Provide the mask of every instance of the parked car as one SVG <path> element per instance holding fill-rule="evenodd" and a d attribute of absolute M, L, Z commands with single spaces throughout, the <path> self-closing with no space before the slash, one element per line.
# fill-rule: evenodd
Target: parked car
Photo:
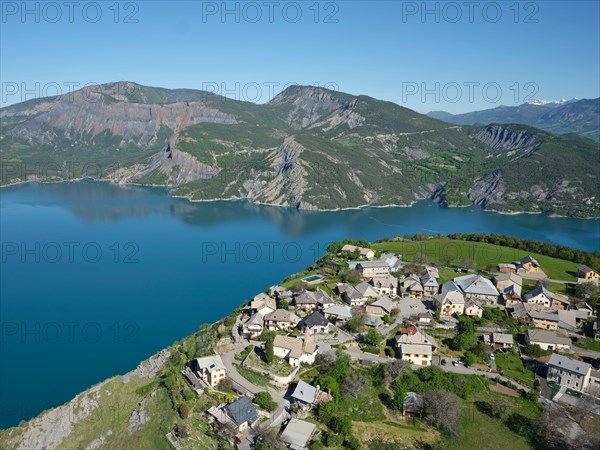
<path fill-rule="evenodd" d="M 448 363 L 447 362 L 446 359 L 442 359 L 441 361 L 441 365 L 444 366 Z"/>
<path fill-rule="evenodd" d="M 452 364 L 454 367 L 458 367 L 459 365 L 459 361 L 454 360 L 453 362 L 452 360 Z"/>
<path fill-rule="evenodd" d="M 490 360 L 493 361 L 495 360 L 495 357 L 493 353 L 491 353 L 490 356 Z"/>

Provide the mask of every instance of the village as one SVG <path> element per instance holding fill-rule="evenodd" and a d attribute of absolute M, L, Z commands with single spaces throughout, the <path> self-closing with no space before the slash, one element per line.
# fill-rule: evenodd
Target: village
<path fill-rule="evenodd" d="M 600 404 L 600 353 L 596 345 L 581 345 L 600 341 L 600 320 L 590 302 L 553 291 L 541 264 L 531 255 L 496 265 L 493 272 L 404 261 L 401 255 L 350 244 L 340 245 L 318 264 L 255 296 L 231 317 L 226 336 L 221 338 L 211 354 L 189 360 L 181 375 L 198 396 L 213 395 L 220 400 L 204 412 L 213 428 L 239 448 L 272 448 L 263 441 L 269 436 L 291 449 L 324 449 L 319 423 L 328 403 L 334 403 L 347 386 L 340 386 L 325 368 L 345 360 L 348 368 L 355 364 L 374 370 L 418 371 L 433 367 L 450 374 L 479 376 L 493 381 L 509 394 L 522 395 L 546 407 L 572 408 L 584 401 Z M 394 397 L 400 419 L 418 423 L 424 416 L 424 396 L 411 390 Z M 600 272 L 586 266 L 579 266 L 578 283 L 600 284 Z M 361 448 L 339 425 L 338 431 L 346 448 Z M 345 266 L 341 272 L 332 271 L 332 263 Z"/>

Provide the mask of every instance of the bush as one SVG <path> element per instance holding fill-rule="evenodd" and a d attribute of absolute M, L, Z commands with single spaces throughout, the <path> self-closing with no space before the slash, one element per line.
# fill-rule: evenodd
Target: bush
<path fill-rule="evenodd" d="M 383 338 L 384 337 L 380 334 L 374 329 L 370 329 L 368 333 L 365 335 L 363 340 L 367 345 L 372 346 L 376 346 L 380 344 Z"/>
<path fill-rule="evenodd" d="M 273 400 L 271 394 L 268 392 L 259 392 L 254 399 L 254 403 L 260 408 L 269 412 L 274 412 L 277 408 L 277 404 Z"/>
<path fill-rule="evenodd" d="M 330 424 L 330 428 L 336 432 L 342 435 L 347 436 L 351 436 L 353 431 L 353 426 L 352 421 L 350 417 L 346 415 L 342 416 L 335 417 L 331 420 Z"/>
<path fill-rule="evenodd" d="M 192 410 L 192 408 L 189 403 L 183 403 L 179 406 L 178 410 L 179 414 L 180 415 L 182 419 L 186 419 L 190 414 Z"/>
<path fill-rule="evenodd" d="M 316 441 L 312 443 L 310 447 L 311 449 L 312 450 L 322 450 L 324 447 L 323 443 L 320 441 Z"/>
<path fill-rule="evenodd" d="M 345 448 L 347 448 L 351 450 L 359 450 L 362 448 L 360 442 L 357 438 L 353 436 L 348 436 L 350 437 L 347 437 L 344 443 L 345 443 Z"/>
<path fill-rule="evenodd" d="M 326 445 L 329 447 L 340 447 L 344 441 L 344 437 L 333 433 L 329 431 L 326 435 Z"/>

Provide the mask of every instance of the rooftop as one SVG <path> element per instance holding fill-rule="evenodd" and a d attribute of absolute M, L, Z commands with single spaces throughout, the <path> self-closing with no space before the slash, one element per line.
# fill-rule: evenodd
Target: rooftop
<path fill-rule="evenodd" d="M 291 396 L 296 399 L 309 404 L 313 402 L 317 391 L 317 389 L 311 385 L 301 380 L 300 380 Z"/>
<path fill-rule="evenodd" d="M 280 437 L 282 441 L 288 444 L 293 448 L 305 448 L 308 442 L 317 429 L 316 425 L 302 420 L 292 418 L 282 433 Z"/>
<path fill-rule="evenodd" d="M 555 353 L 553 353 L 549 361 L 549 366 L 553 366 L 557 368 L 561 368 L 584 376 L 590 373 L 592 367 L 590 364 L 580 361 L 565 357 Z"/>
<path fill-rule="evenodd" d="M 255 407 L 247 396 L 242 396 L 237 400 L 226 406 L 227 412 L 237 425 L 240 425 L 246 422 L 254 423 L 258 418 L 258 414 Z"/>

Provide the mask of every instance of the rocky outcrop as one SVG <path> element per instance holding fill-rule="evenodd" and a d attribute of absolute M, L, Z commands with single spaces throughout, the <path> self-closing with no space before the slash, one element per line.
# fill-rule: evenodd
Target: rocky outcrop
<path fill-rule="evenodd" d="M 495 171 L 487 175 L 476 180 L 475 183 L 467 193 L 468 198 L 476 205 L 479 205 L 484 207 L 491 203 L 503 203 L 503 196 L 506 191 L 506 188 L 501 175 L 500 171 Z"/>
<path fill-rule="evenodd" d="M 285 90 L 272 99 L 270 104 L 277 106 L 292 106 L 287 115 L 287 121 L 293 128 L 300 129 L 316 127 L 329 129 L 346 122 L 351 129 L 361 124 L 365 118 L 351 110 L 356 106 L 357 98 L 345 98 L 338 93 L 320 88 L 305 86 L 294 86 Z"/>
<path fill-rule="evenodd" d="M 518 151 L 518 156 L 526 156 L 534 152 L 543 143 L 539 136 L 524 128 L 499 125 L 488 125 L 475 134 L 474 138 L 479 141 L 487 145 L 493 149 L 503 152 Z"/>

